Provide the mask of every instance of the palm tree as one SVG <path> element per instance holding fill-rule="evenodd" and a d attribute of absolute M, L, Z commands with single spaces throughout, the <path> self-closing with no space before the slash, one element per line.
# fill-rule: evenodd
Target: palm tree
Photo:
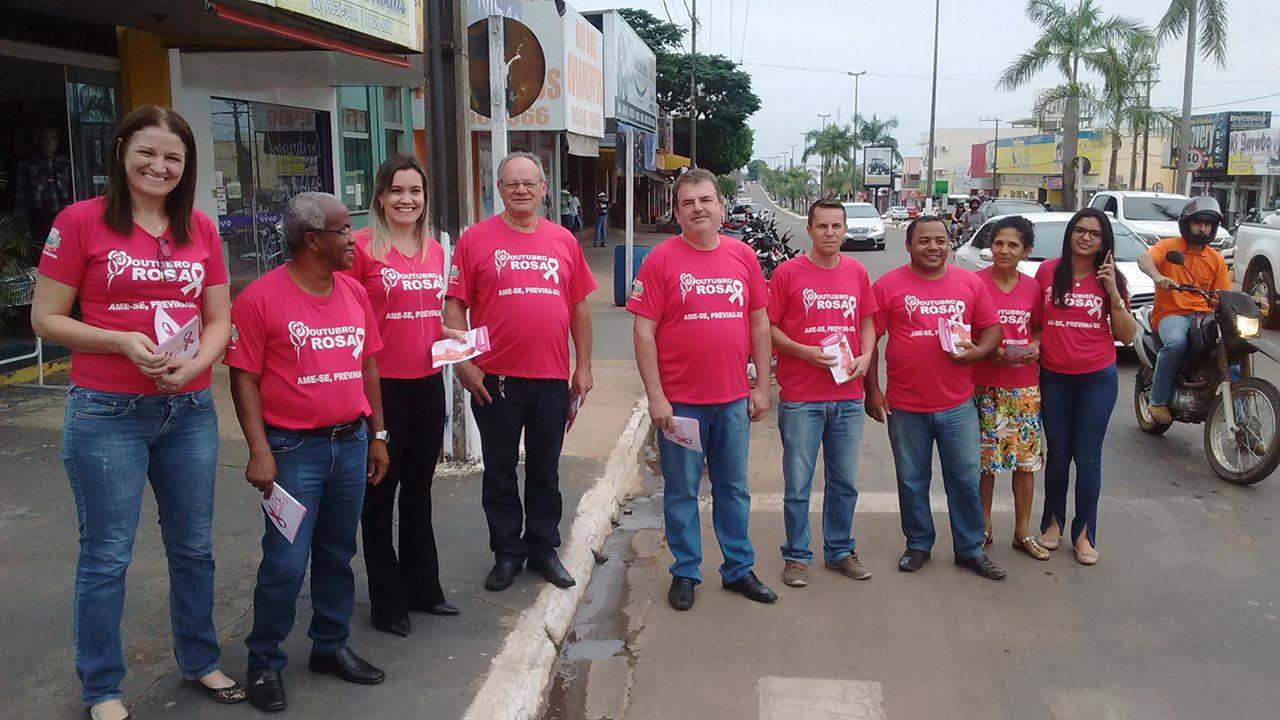
<path fill-rule="evenodd" d="M 1112 45 L 1107 48 L 1105 55 L 1106 64 L 1102 72 L 1104 84 L 1098 115 L 1106 122 L 1111 146 L 1111 158 L 1107 187 L 1115 190 L 1123 128 L 1127 125 L 1133 126 L 1134 113 L 1145 110 L 1141 94 L 1145 80 L 1156 75 L 1156 44 L 1153 35 L 1145 34 L 1128 36 L 1123 46 Z M 1133 175 L 1136 171 L 1136 136 L 1135 132 L 1135 153 L 1131 161 L 1130 188 L 1135 184 Z"/>
<path fill-rule="evenodd" d="M 859 118 L 858 122 L 860 126 L 858 135 L 859 147 L 880 146 L 889 146 L 893 148 L 893 157 L 896 165 L 902 159 L 898 149 L 898 140 L 892 136 L 891 131 L 899 127 L 899 120 L 895 115 L 882 120 L 877 115 L 873 114 L 870 119 Z"/>
<path fill-rule="evenodd" d="M 1086 69 L 1101 72 L 1105 64 L 1105 50 L 1109 46 L 1123 43 L 1125 37 L 1142 33 L 1142 27 L 1137 21 L 1120 16 L 1105 17 L 1093 0 L 1080 0 L 1074 8 L 1067 7 L 1064 0 L 1027 0 L 1026 15 L 1041 28 L 1041 36 L 1005 70 L 998 83 L 999 89 L 1012 90 L 1026 84 L 1043 69 L 1052 66 L 1061 72 L 1067 82 L 1052 91 L 1064 100 L 1063 125 L 1063 206 L 1074 211 L 1076 203 L 1075 175 L 1066 165 L 1077 155 L 1080 118 L 1080 100 L 1085 90 L 1080 80 L 1080 71 Z"/>
<path fill-rule="evenodd" d="M 818 155 L 821 159 L 820 189 L 825 194 L 828 169 L 833 162 L 838 168 L 841 160 L 846 164 L 852 163 L 852 155 L 856 142 L 849 126 L 832 124 L 823 128 L 808 131 L 805 136 L 805 148 L 802 155 L 802 161 L 807 161 L 810 156 Z"/>
<path fill-rule="evenodd" d="M 1197 41 L 1200 47 L 1200 54 L 1207 59 L 1213 59 L 1220 68 L 1225 64 L 1227 21 L 1226 0 L 1171 0 L 1169 7 L 1157 26 L 1157 36 L 1160 42 L 1179 37 L 1185 33 L 1186 45 L 1182 110 L 1179 134 L 1179 145 L 1183 146 L 1190 137 L 1192 92 Z M 1176 192 L 1185 194 L 1187 178 L 1181 159 L 1186 157 L 1186 147 L 1180 147 L 1180 161 L 1176 176 Z"/>

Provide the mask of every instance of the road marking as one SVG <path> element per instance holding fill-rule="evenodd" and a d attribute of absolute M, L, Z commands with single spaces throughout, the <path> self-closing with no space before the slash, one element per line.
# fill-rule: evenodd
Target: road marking
<path fill-rule="evenodd" d="M 768 676 L 758 679 L 759 720 L 883 720 L 885 716 L 882 707 L 882 692 L 880 682 L 809 678 L 792 678 Z"/>
<path fill-rule="evenodd" d="M 859 492 L 855 513 L 859 514 L 872 513 L 899 514 L 899 508 L 897 492 Z M 751 512 L 779 512 L 784 508 L 784 493 L 752 493 L 751 498 Z M 945 495 L 939 494 L 930 497 L 931 511 L 935 513 L 947 513 L 947 504 Z M 822 509 L 822 492 L 818 489 L 814 489 L 810 501 L 810 514 L 819 514 Z M 1001 513 L 1014 512 L 1011 501 L 997 497 L 993 503 L 993 512 Z M 707 509 L 711 507 L 711 498 L 708 494 L 699 497 L 700 508 Z"/>

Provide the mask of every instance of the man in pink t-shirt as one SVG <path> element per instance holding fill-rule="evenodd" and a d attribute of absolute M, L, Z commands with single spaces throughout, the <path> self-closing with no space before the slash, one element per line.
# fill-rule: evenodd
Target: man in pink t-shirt
<path fill-rule="evenodd" d="M 471 394 L 472 407 L 481 435 L 484 464 L 482 496 L 495 562 L 484 583 L 488 591 L 506 590 L 526 563 L 556 587 L 569 588 L 576 583 L 557 558 L 562 510 L 558 466 L 570 404 L 584 401 L 592 386 L 590 309 L 586 297 L 598 287 L 574 235 L 539 215 L 548 188 L 540 159 L 528 152 L 513 152 L 500 162 L 497 183 L 505 210 L 467 229 L 460 237 L 452 259 L 444 316 L 445 326 L 458 329 L 487 326 L 492 350 L 456 366 L 459 379 Z M 525 453 L 525 493 L 522 507 L 517 474 L 522 433 Z M 572 337 L 577 364 L 571 378 L 568 340 Z"/>
<path fill-rule="evenodd" d="M 368 297 L 358 282 L 342 272 L 352 264 L 354 242 L 348 213 L 342 202 L 328 193 L 306 192 L 293 197 L 285 207 L 282 225 L 293 259 L 246 286 L 233 305 L 231 337 L 224 361 L 231 369 L 231 388 L 238 418 L 251 452 L 245 478 L 273 503 L 266 520 L 253 603 L 253 625 L 248 637 L 248 699 L 266 712 L 284 710 L 286 701 L 281 675 L 288 658 L 281 646 L 293 629 L 297 598 L 310 560 L 313 615 L 308 634 L 313 644 L 308 668 L 356 683 L 375 684 L 383 681 L 384 673 L 355 654 L 347 645 L 354 600 L 354 578 L 351 568 L 366 483 L 377 485 L 386 471 L 388 459 L 375 354 L 382 344 Z M 306 508 L 295 528 L 277 528 L 290 516 L 273 502 L 282 491 Z M 282 532 L 287 529 L 297 532 L 291 542 Z"/>
<path fill-rule="evenodd" d="M 814 556 L 809 547 L 809 504 L 811 484 L 820 446 L 824 451 L 823 550 L 825 566 L 853 579 L 868 579 L 872 574 L 861 565 L 852 534 L 852 523 L 857 497 L 855 478 L 863 425 L 863 377 L 871 360 L 877 339 L 873 318 L 876 306 L 868 274 L 860 262 L 839 253 L 846 231 L 846 213 L 842 203 L 821 199 L 809 208 L 807 230 L 813 249 L 778 266 L 770 281 L 768 312 L 772 327 L 772 344 L 777 356 L 776 375 L 781 389 L 778 420 L 783 446 L 785 544 L 781 547 L 784 563 L 783 582 L 797 588 L 808 584 L 808 567 Z"/>
<path fill-rule="evenodd" d="M 758 602 L 773 603 L 777 596 L 754 575 L 754 553 L 748 533 L 750 502 L 747 484 L 749 422 L 762 419 L 769 406 L 770 349 L 766 283 L 754 253 L 746 243 L 717 234 L 725 210 L 715 175 L 697 168 L 675 181 L 675 215 L 683 232 L 660 243 L 647 256 L 639 270 L 626 308 L 635 315 L 633 332 L 637 362 L 646 389 L 652 423 L 662 431 L 658 439 L 664 486 L 664 518 L 667 543 L 674 557 L 669 602 L 676 610 L 688 610 L 694 602 L 694 586 L 701 581 L 701 534 L 697 494 L 705 460 L 712 486 L 713 524 L 725 560 L 720 569 L 723 586 Z M 763 380 L 750 389 L 747 374 L 748 348 Z M 698 435 L 698 444 L 677 441 L 681 432 Z"/>
<path fill-rule="evenodd" d="M 990 580 L 1002 580 L 1006 574 L 984 554 L 984 517 L 979 491 L 979 428 L 971 366 L 994 353 L 1002 338 L 998 317 L 988 291 L 975 274 L 948 264 L 948 233 L 944 222 L 936 216 L 922 216 L 908 226 L 905 238 L 910 263 L 884 274 L 873 286 L 877 305 L 876 332 L 888 335 L 885 352 L 888 393 L 881 392 L 875 356 L 865 378 L 867 415 L 880 422 L 888 422 L 897 478 L 902 527 L 907 547 L 897 566 L 901 572 L 916 572 L 929 559 L 935 535 L 929 496 L 934 444 L 940 457 L 952 531 L 955 562 Z"/>

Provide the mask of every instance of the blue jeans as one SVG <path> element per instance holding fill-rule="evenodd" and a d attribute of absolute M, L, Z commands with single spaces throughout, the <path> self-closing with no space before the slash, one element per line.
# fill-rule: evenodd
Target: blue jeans
<path fill-rule="evenodd" d="M 1188 345 L 1188 334 L 1195 314 L 1167 315 L 1161 319 L 1157 331 L 1162 344 L 1158 352 L 1150 392 L 1150 404 L 1155 405 L 1167 406 L 1171 400 L 1172 390 Z"/>
<path fill-rule="evenodd" d="M 664 479 L 664 522 L 668 545 L 675 559 L 670 569 L 671 575 L 701 582 L 701 533 L 698 502 L 698 490 L 705 461 L 711 483 L 713 524 L 724 560 L 719 570 L 725 583 L 735 582 L 753 569 L 755 556 L 748 532 L 750 501 L 748 482 L 749 419 L 746 398 L 728 403 L 707 405 L 673 403 L 674 415 L 698 419 L 703 453 L 698 453 L 670 442 L 659 432 L 658 437 L 660 464 Z"/>
<path fill-rule="evenodd" d="M 216 412 L 209 390 L 169 395 L 118 394 L 73 387 L 68 393 L 60 454 L 74 495 L 80 539 L 74 594 L 73 639 L 84 705 L 89 706 L 121 697 L 120 685 L 126 673 L 120 633 L 126 583 L 145 487 L 149 480 L 158 506 L 159 522 L 169 570 L 170 613 L 176 660 L 184 678 L 199 678 L 219 668 L 219 648 L 213 620 L 214 565 L 211 534 L 218 439 Z"/>
<path fill-rule="evenodd" d="M 594 237 L 594 242 L 603 245 L 606 241 L 606 230 L 608 217 L 607 214 L 602 214 L 597 217 L 595 224 Z"/>
<path fill-rule="evenodd" d="M 852 521 L 858 495 L 855 482 L 864 417 L 862 399 L 824 402 L 782 402 L 779 407 L 778 420 L 783 446 L 783 471 L 785 484 L 784 517 L 786 543 L 781 547 L 782 559 L 810 564 L 814 554 L 810 551 L 809 508 L 812 481 L 820 444 L 824 456 L 823 548 L 824 562 L 834 565 L 855 550 L 855 541 L 852 535 Z"/>
<path fill-rule="evenodd" d="M 308 632 L 316 653 L 332 653 L 346 647 L 354 601 L 354 577 L 350 564 L 356 550 L 357 529 L 361 515 L 366 482 L 367 430 L 363 427 L 354 434 L 335 440 L 268 428 L 267 436 L 277 467 L 275 482 L 308 509 L 292 545 L 263 513 L 262 559 L 258 570 L 253 605 L 253 627 L 246 639 L 249 669 L 283 670 L 288 658 L 280 646 L 293 628 L 298 596 L 310 560 L 312 618 Z"/>
<path fill-rule="evenodd" d="M 980 463 L 978 413 L 973 401 L 967 400 L 952 408 L 930 413 L 916 413 L 894 408 L 889 418 L 888 426 L 897 479 L 901 522 L 907 548 L 930 552 L 936 538 L 929 497 L 932 469 L 933 446 L 937 444 L 947 501 L 955 556 L 963 560 L 982 555 L 985 526 L 984 514 L 979 491 Z"/>
<path fill-rule="evenodd" d="M 1077 375 L 1060 374 L 1041 368 L 1042 419 L 1047 445 L 1047 458 L 1045 470 L 1045 495 L 1041 526 L 1042 533 L 1055 521 L 1061 531 L 1066 526 L 1067 495 L 1071 464 L 1074 460 L 1076 470 L 1075 509 L 1070 534 L 1073 543 L 1087 527 L 1089 543 L 1096 545 L 1097 506 L 1100 493 L 1102 450 L 1107 426 L 1118 395 L 1118 381 L 1116 365 L 1098 371 Z"/>

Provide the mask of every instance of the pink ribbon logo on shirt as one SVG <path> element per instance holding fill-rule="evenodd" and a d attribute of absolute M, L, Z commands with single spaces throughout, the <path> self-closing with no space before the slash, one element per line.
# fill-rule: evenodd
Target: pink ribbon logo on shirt
<path fill-rule="evenodd" d="M 680 275 L 680 285 L 683 302 L 688 293 L 694 286 L 696 281 L 693 275 L 688 273 L 684 273 Z"/>
<path fill-rule="evenodd" d="M 389 294 L 392 289 L 396 287 L 400 279 L 400 274 L 393 268 L 384 266 L 381 270 L 382 279 L 387 298 L 389 298 Z"/>
<path fill-rule="evenodd" d="M 802 296 L 803 306 L 806 313 L 807 314 L 817 300 L 817 292 L 810 288 L 805 288 L 802 292 Z"/>
<path fill-rule="evenodd" d="M 113 280 L 124 272 L 132 263 L 132 259 L 126 252 L 119 250 L 114 250 L 108 253 L 107 260 L 107 285 L 109 289 Z"/>
<path fill-rule="evenodd" d="M 734 280 L 731 284 L 732 291 L 728 299 L 729 304 L 736 303 L 741 306 L 745 306 L 744 292 L 745 287 L 741 280 Z"/>
<path fill-rule="evenodd" d="M 544 280 L 552 280 L 555 284 L 559 284 L 558 272 L 559 264 L 558 259 L 554 258 L 547 258 L 545 262 L 546 270 L 543 274 Z"/>
<path fill-rule="evenodd" d="M 1103 310 L 1102 298 L 1096 295 L 1087 295 L 1087 315 L 1100 319 L 1102 318 Z"/>
<path fill-rule="evenodd" d="M 358 359 L 361 357 L 366 334 L 366 330 L 363 328 L 355 328 L 355 343 L 352 352 L 353 358 Z"/>
<path fill-rule="evenodd" d="M 202 263 L 196 262 L 191 264 L 189 271 L 190 281 L 181 287 L 182 294 L 188 294 L 193 298 L 199 296 L 202 290 L 205 277 L 205 269 Z"/>
<path fill-rule="evenodd" d="M 500 274 L 501 270 L 506 266 L 510 258 L 509 252 L 500 249 L 494 252 L 494 260 L 497 272 Z"/>
<path fill-rule="evenodd" d="M 857 297 L 850 296 L 845 304 L 842 316 L 851 320 L 855 320 L 856 318 Z"/>
<path fill-rule="evenodd" d="M 291 342 L 295 350 L 296 355 L 300 358 L 300 351 L 305 344 L 309 333 L 309 329 L 307 325 L 300 321 L 293 321 L 288 324 L 288 329 Z"/>

